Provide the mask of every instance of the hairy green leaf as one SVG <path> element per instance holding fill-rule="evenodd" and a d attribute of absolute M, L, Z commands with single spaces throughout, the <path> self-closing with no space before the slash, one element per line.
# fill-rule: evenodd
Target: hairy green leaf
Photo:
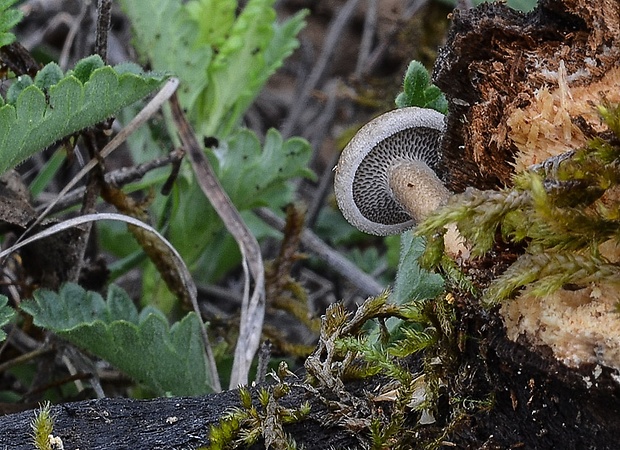
<path fill-rule="evenodd" d="M 74 70 L 58 80 L 60 70 L 55 63 L 51 63 L 41 70 L 41 74 L 33 81 L 27 75 L 19 78 L 8 91 L 6 102 L 0 109 L 0 173 L 4 172 L 56 141 L 62 138 L 110 117 L 122 108 L 138 100 L 156 89 L 167 75 L 143 72 L 134 66 L 123 65 L 118 68 L 103 65 L 100 56 L 91 56 L 79 62 Z"/>
<path fill-rule="evenodd" d="M 206 358 L 200 333 L 200 320 L 194 313 L 190 313 L 170 327 L 165 316 L 155 308 L 149 306 L 139 313 L 128 295 L 120 288 L 113 285 L 109 288 L 106 301 L 98 293 L 87 291 L 75 284 L 65 284 L 58 293 L 47 290 L 35 291 L 34 300 L 22 302 L 22 309 L 32 316 L 36 325 L 50 330 L 78 346 L 107 361 L 133 378 L 149 387 L 158 395 L 198 395 L 209 392 L 211 384 L 206 369 Z"/>
<path fill-rule="evenodd" d="M 297 47 L 296 35 L 303 26 L 304 13 L 297 14 L 282 25 L 275 23 L 276 13 L 272 6 L 275 0 L 250 0 L 229 30 L 229 36 L 219 50 L 208 70 L 209 85 L 204 94 L 204 100 L 198 116 L 207 121 L 200 131 L 206 135 L 227 135 L 238 123 L 239 119 L 254 99 L 266 81 L 282 63 L 285 58 Z M 212 3 L 213 0 L 203 0 L 202 3 Z"/>
<path fill-rule="evenodd" d="M 270 130 L 267 134 L 263 147 L 252 131 L 241 129 L 228 140 L 221 142 L 219 148 L 210 155 L 217 174 L 224 188 L 237 208 L 242 211 L 261 206 L 266 206 L 272 209 L 281 208 L 293 199 L 292 189 L 288 184 L 288 180 L 297 176 L 311 177 L 311 172 L 306 168 L 311 154 L 311 149 L 307 141 L 299 138 L 292 138 L 284 141 L 276 130 Z M 223 242 L 221 238 L 224 229 L 215 212 L 197 185 L 179 186 L 180 189 L 186 189 L 185 194 L 180 200 L 175 215 L 178 219 L 170 224 L 169 234 L 171 241 L 191 265 L 209 248 L 207 257 L 212 264 Z M 244 214 L 244 219 L 252 220 Z M 195 214 L 198 209 L 202 214 Z M 186 236 L 193 236 L 190 241 Z"/>
<path fill-rule="evenodd" d="M 9 31 L 22 19 L 23 13 L 19 10 L 11 7 L 18 0 L 0 0 L 0 47 L 11 44 L 15 41 L 15 35 Z"/>
<path fill-rule="evenodd" d="M 403 87 L 403 92 L 398 95 L 395 102 L 398 108 L 414 106 L 433 109 L 445 114 L 448 106 L 447 100 L 439 88 L 431 83 L 430 77 L 425 67 L 419 62 L 414 60 L 409 65 L 404 78 Z"/>
<path fill-rule="evenodd" d="M 0 295 L 0 327 L 3 327 L 5 325 L 12 319 L 15 313 L 13 309 L 8 305 L 8 299 L 6 296 Z M 0 342 L 6 338 L 6 333 L 0 328 Z"/>

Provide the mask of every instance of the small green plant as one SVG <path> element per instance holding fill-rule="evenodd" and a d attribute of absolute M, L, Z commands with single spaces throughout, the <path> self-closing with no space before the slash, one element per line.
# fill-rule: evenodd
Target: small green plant
<path fill-rule="evenodd" d="M 414 60 L 409 65 L 404 78 L 403 85 L 403 91 L 397 97 L 395 101 L 397 107 L 400 108 L 413 106 L 434 109 L 444 114 L 447 114 L 448 104 L 446 98 L 439 88 L 431 83 L 429 74 L 425 67 L 419 62 Z"/>
<path fill-rule="evenodd" d="M 58 450 L 63 448 L 61 440 L 52 434 L 54 426 L 55 417 L 51 410 L 51 404 L 46 402 L 35 412 L 35 416 L 31 422 L 32 434 L 32 443 L 37 450 Z"/>
<path fill-rule="evenodd" d="M 257 237 L 264 237 L 268 232 L 250 210 L 262 206 L 278 211 L 294 200 L 290 179 L 297 177 L 313 177 L 307 167 L 312 151 L 307 141 L 294 137 L 286 140 L 275 130 L 269 130 L 262 141 L 251 131 L 239 126 L 243 115 L 269 78 L 298 45 L 296 36 L 304 24 L 305 11 L 281 22 L 277 21 L 273 0 L 251 0 L 241 8 L 236 0 L 195 0 L 184 3 L 179 0 L 158 0 L 153 1 L 121 1 L 121 6 L 131 21 L 134 33 L 134 44 L 142 60 L 157 70 L 173 71 L 180 79 L 179 99 L 197 133 L 211 142 L 206 151 L 220 181 L 234 204 Z M 240 264 L 240 255 L 235 242 L 226 231 L 221 221 L 194 181 L 191 173 L 184 167 L 170 198 L 156 197 L 150 209 L 152 216 L 158 218 L 161 227 L 167 227 L 167 236 L 192 270 L 198 282 L 212 283 Z M 155 266 L 149 265 L 145 269 L 143 298 L 168 312 L 175 306 L 176 300 L 156 272 Z M 118 256 L 135 261 L 138 250 L 130 245 L 119 245 L 123 240 L 117 232 L 108 229 L 103 232 L 103 244 Z M 147 132 L 135 136 L 128 141 L 138 162 L 158 149 L 160 144 Z M 160 186 L 165 181 L 161 178 L 147 180 L 140 186 Z"/>
<path fill-rule="evenodd" d="M 397 305 L 388 301 L 389 293 L 368 299 L 351 317 L 340 304 L 333 305 L 327 310 L 323 320 L 319 343 L 316 350 L 306 361 L 308 382 L 318 390 L 320 399 L 335 397 L 340 408 L 333 409 L 323 420 L 327 426 L 338 425 L 342 426 L 366 424 L 366 433 L 357 433 L 361 441 L 373 448 L 407 449 L 412 448 L 436 448 L 440 445 L 421 441 L 415 438 L 421 427 L 431 426 L 436 422 L 437 404 L 443 388 L 443 373 L 453 370 L 457 362 L 456 353 L 455 313 L 450 296 L 443 293 L 434 297 L 427 296 L 437 294 L 431 282 L 426 293 L 422 287 L 417 295 L 402 305 Z M 383 375 L 375 399 L 361 398 L 349 392 L 344 383 L 347 380 L 368 378 L 379 374 Z M 402 326 L 390 332 L 384 323 L 398 318 Z M 419 371 L 414 371 L 408 363 L 414 354 L 421 362 Z M 368 331 L 370 322 L 379 322 L 381 334 Z M 388 408 L 374 408 L 374 402 L 387 402 Z M 452 418 L 463 417 L 455 407 Z M 325 400 L 326 404 L 336 404 Z M 401 270 L 408 270 L 402 265 Z"/>
<path fill-rule="evenodd" d="M 10 7 L 15 4 L 17 0 L 0 0 L 0 47 L 11 44 L 15 41 L 15 35 L 10 30 L 22 19 L 23 15 L 20 10 Z"/>

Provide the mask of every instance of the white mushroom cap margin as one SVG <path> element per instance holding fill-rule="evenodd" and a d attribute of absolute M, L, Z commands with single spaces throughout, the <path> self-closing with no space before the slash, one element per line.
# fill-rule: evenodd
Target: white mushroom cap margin
<path fill-rule="evenodd" d="M 409 107 L 391 111 L 379 116 L 363 126 L 344 149 L 335 170 L 334 188 L 337 202 L 344 216 L 353 226 L 369 234 L 380 235 L 399 234 L 414 226 L 415 222 L 407 211 L 394 199 L 388 182 L 390 166 L 395 163 L 411 161 L 422 161 L 434 170 L 440 158 L 440 140 L 445 131 L 444 115 L 434 110 L 415 107 Z"/>

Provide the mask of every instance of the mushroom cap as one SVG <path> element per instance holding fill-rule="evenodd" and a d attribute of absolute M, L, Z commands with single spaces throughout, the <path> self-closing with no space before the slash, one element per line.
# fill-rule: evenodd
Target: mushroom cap
<path fill-rule="evenodd" d="M 412 161 L 423 161 L 434 171 L 440 159 L 440 140 L 445 130 L 444 115 L 434 110 L 415 107 L 408 107 L 388 112 L 374 119 L 362 127 L 344 149 L 335 170 L 334 189 L 338 205 L 347 221 L 360 230 L 370 234 L 379 235 L 399 234 L 414 226 L 415 222 L 407 211 L 394 198 L 388 181 L 390 168 L 393 163 Z"/>

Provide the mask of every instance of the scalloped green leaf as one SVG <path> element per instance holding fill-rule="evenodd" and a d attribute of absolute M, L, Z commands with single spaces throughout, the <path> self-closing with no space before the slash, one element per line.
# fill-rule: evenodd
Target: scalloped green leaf
<path fill-rule="evenodd" d="M 263 146 L 251 130 L 241 129 L 227 140 L 222 142 L 220 148 L 210 155 L 217 174 L 224 188 L 237 208 L 242 212 L 260 206 L 265 206 L 276 211 L 295 199 L 289 181 L 292 177 L 305 177 L 312 178 L 313 174 L 307 167 L 312 151 L 308 142 L 300 137 L 283 140 L 279 132 L 273 129 L 268 131 Z M 213 239 L 223 233 L 224 228 L 216 213 L 197 185 L 193 184 L 187 187 L 185 194 L 180 200 L 175 214 L 178 219 L 170 223 L 169 236 L 172 243 L 192 267 L 198 258 L 208 255 L 208 260 L 203 262 L 210 267 L 201 267 L 201 274 L 208 273 L 215 269 L 215 265 L 221 264 L 221 257 L 230 257 L 230 252 L 217 257 L 221 252 L 221 238 Z M 196 214 L 197 208 L 203 214 Z"/>
<path fill-rule="evenodd" d="M 24 76 L 11 86 L 7 95 L 6 104 L 0 107 L 0 173 L 2 173 L 58 140 L 64 137 L 109 118 L 121 109 L 142 98 L 158 88 L 168 75 L 159 73 L 136 73 L 123 66 L 120 72 L 110 66 L 104 66 L 99 56 L 91 56 L 77 63 L 75 70 L 68 73 L 55 83 L 51 83 L 59 76 L 59 70 L 53 62 L 42 68 L 43 75 L 36 77 L 34 84 L 30 77 Z"/>
<path fill-rule="evenodd" d="M 52 62 L 43 67 L 36 75 L 34 81 L 34 85 L 40 89 L 44 91 L 56 84 L 59 83 L 63 76 L 62 70 L 58 64 Z"/>
<path fill-rule="evenodd" d="M 32 316 L 36 325 L 50 330 L 79 347 L 105 360 L 139 382 L 149 387 L 157 395 L 199 395 L 210 392 L 206 360 L 200 329 L 200 320 L 196 314 L 190 313 L 171 327 L 162 312 L 150 307 L 139 314 L 134 304 L 125 291 L 114 285 L 110 286 L 106 301 L 98 293 L 87 291 L 75 284 L 65 284 L 58 293 L 47 290 L 39 290 L 34 293 L 34 299 L 22 303 L 21 309 Z"/>
<path fill-rule="evenodd" d="M 445 97 L 438 87 L 432 84 L 427 70 L 420 62 L 413 60 L 409 65 L 404 78 L 403 85 L 403 91 L 397 97 L 395 103 L 398 108 L 414 106 L 434 109 L 442 113 L 447 113 L 448 104 Z"/>
<path fill-rule="evenodd" d="M 0 295 L 0 326 L 2 327 L 11 321 L 15 314 L 15 312 L 8 304 L 8 299 L 5 295 Z M 0 328 L 0 343 L 6 338 L 6 333 Z"/>
<path fill-rule="evenodd" d="M 22 20 L 23 14 L 19 9 L 11 8 L 12 5 L 16 3 L 17 0 L 0 0 L 0 47 L 13 43 L 16 39 L 14 34 L 9 31 Z"/>

